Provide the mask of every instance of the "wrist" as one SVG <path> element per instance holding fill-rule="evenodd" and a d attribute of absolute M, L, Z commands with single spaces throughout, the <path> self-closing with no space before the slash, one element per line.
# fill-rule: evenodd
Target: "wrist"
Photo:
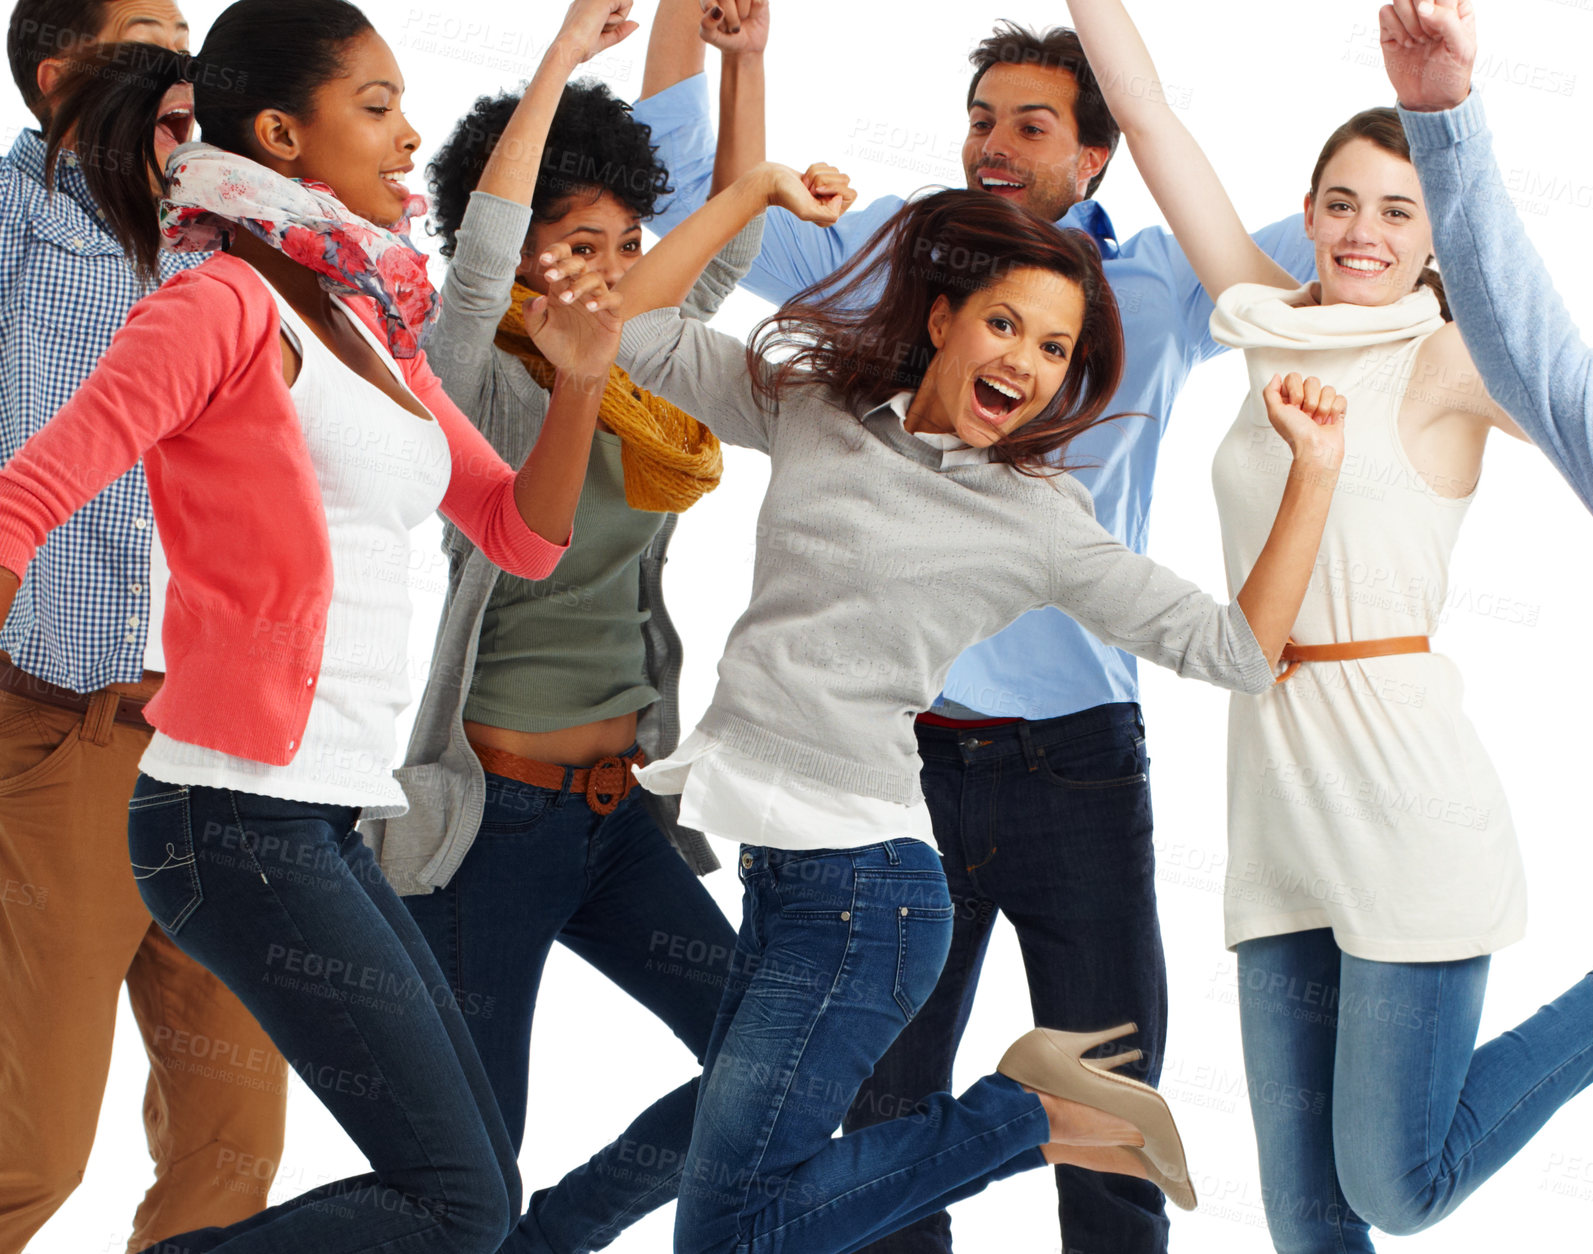
<path fill-rule="evenodd" d="M 1337 481 L 1342 465 L 1343 455 L 1342 449 L 1310 445 L 1303 445 L 1295 449 L 1289 477 L 1311 486 L 1331 485 Z"/>

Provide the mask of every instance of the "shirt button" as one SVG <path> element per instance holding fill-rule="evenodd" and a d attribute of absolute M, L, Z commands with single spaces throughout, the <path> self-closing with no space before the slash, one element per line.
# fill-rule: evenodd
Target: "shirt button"
<path fill-rule="evenodd" d="M 137 643 L 138 637 L 134 634 L 130 633 L 124 637 L 124 638 L 127 643 Z"/>
<path fill-rule="evenodd" d="M 130 591 L 134 594 L 141 594 L 143 591 L 143 585 L 140 583 L 135 583 L 130 586 Z"/>
<path fill-rule="evenodd" d="M 306 679 L 306 686 L 309 687 L 314 685 L 315 680 L 313 676 Z"/>
<path fill-rule="evenodd" d="M 134 614 L 129 616 L 128 621 L 128 625 L 131 627 L 136 627 L 139 625 L 140 619 L 138 615 Z"/>
<path fill-rule="evenodd" d="M 296 740 L 291 740 L 287 743 L 287 747 L 290 751 L 295 749 L 297 744 Z"/>
<path fill-rule="evenodd" d="M 142 518 L 135 519 L 133 524 L 136 529 L 143 530 L 147 528 L 148 523 L 146 519 Z"/>

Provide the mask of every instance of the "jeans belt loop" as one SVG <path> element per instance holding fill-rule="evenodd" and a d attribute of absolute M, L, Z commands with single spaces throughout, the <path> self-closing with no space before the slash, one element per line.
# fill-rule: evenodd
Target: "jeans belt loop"
<path fill-rule="evenodd" d="M 889 865 L 894 866 L 899 865 L 901 860 L 899 852 L 895 841 L 887 840 L 883 846 L 887 859 Z"/>
<path fill-rule="evenodd" d="M 101 690 L 91 695 L 80 732 L 80 738 L 100 747 L 108 744 L 115 725 L 115 719 L 120 703 L 120 694 L 111 691 Z"/>
<path fill-rule="evenodd" d="M 1036 771 L 1044 754 L 1044 749 L 1035 747 L 1030 732 L 1030 722 L 1026 720 L 1016 724 L 1016 728 L 1023 752 L 1028 771 L 1032 773 Z"/>

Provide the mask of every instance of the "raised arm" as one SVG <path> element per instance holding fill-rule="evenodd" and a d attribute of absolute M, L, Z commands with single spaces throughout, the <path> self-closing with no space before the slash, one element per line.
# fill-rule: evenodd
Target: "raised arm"
<path fill-rule="evenodd" d="M 768 206 L 782 207 L 807 221 L 828 225 L 836 222 L 855 196 L 848 186 L 836 193 L 826 190 L 839 175 L 832 167 L 817 165 L 800 175 L 786 166 L 765 162 L 745 174 L 674 229 L 628 271 L 618 287 L 625 319 L 647 311 L 680 304 L 712 257 Z M 561 244 L 539 258 L 549 283 L 578 274 L 583 263 L 569 255 L 568 245 Z"/>
<path fill-rule="evenodd" d="M 1471 4 L 1447 0 L 1423 15 L 1410 4 L 1384 6 L 1382 13 L 1382 42 L 1387 70 L 1399 97 L 1401 115 L 1424 194 L 1452 312 L 1486 390 L 1546 454 L 1588 507 L 1593 509 L 1593 359 L 1512 204 L 1494 156 L 1481 102 L 1469 89 L 1476 49 L 1475 22 Z"/>
<path fill-rule="evenodd" d="M 453 399 L 473 410 L 491 383 L 493 341 L 512 288 L 530 218 L 530 208 L 551 124 L 571 73 L 586 60 L 626 37 L 637 25 L 626 18 L 632 0 L 575 0 L 486 162 L 458 228 L 452 260 L 441 287 L 443 314 L 427 346 L 432 366 Z"/>
<path fill-rule="evenodd" d="M 1234 283 L 1257 283 L 1291 290 L 1299 284 L 1252 240 L 1204 152 L 1168 104 L 1152 58 L 1120 0 L 1068 0 L 1074 25 L 1109 107 L 1121 129 L 1137 167 L 1203 286 L 1213 300 Z"/>

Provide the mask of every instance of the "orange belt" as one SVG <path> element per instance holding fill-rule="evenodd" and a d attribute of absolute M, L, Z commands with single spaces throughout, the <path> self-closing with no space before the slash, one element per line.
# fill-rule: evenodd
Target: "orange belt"
<path fill-rule="evenodd" d="M 1350 641 L 1321 645 L 1301 645 L 1290 639 L 1283 648 L 1280 660 L 1289 665 L 1274 682 L 1281 683 L 1289 679 L 1303 662 L 1311 662 L 1359 660 L 1376 657 L 1430 652 L 1430 638 L 1426 636 L 1405 636 L 1359 641 Z"/>
<path fill-rule="evenodd" d="M 645 753 L 639 749 L 624 757 L 608 756 L 601 758 L 589 768 L 572 768 L 562 765 L 537 761 L 504 751 L 483 746 L 471 741 L 470 746 L 489 773 L 553 791 L 562 791 L 565 787 L 566 771 L 570 774 L 569 792 L 583 795 L 590 809 L 601 816 L 612 813 L 637 784 L 630 768 L 647 764 Z"/>

